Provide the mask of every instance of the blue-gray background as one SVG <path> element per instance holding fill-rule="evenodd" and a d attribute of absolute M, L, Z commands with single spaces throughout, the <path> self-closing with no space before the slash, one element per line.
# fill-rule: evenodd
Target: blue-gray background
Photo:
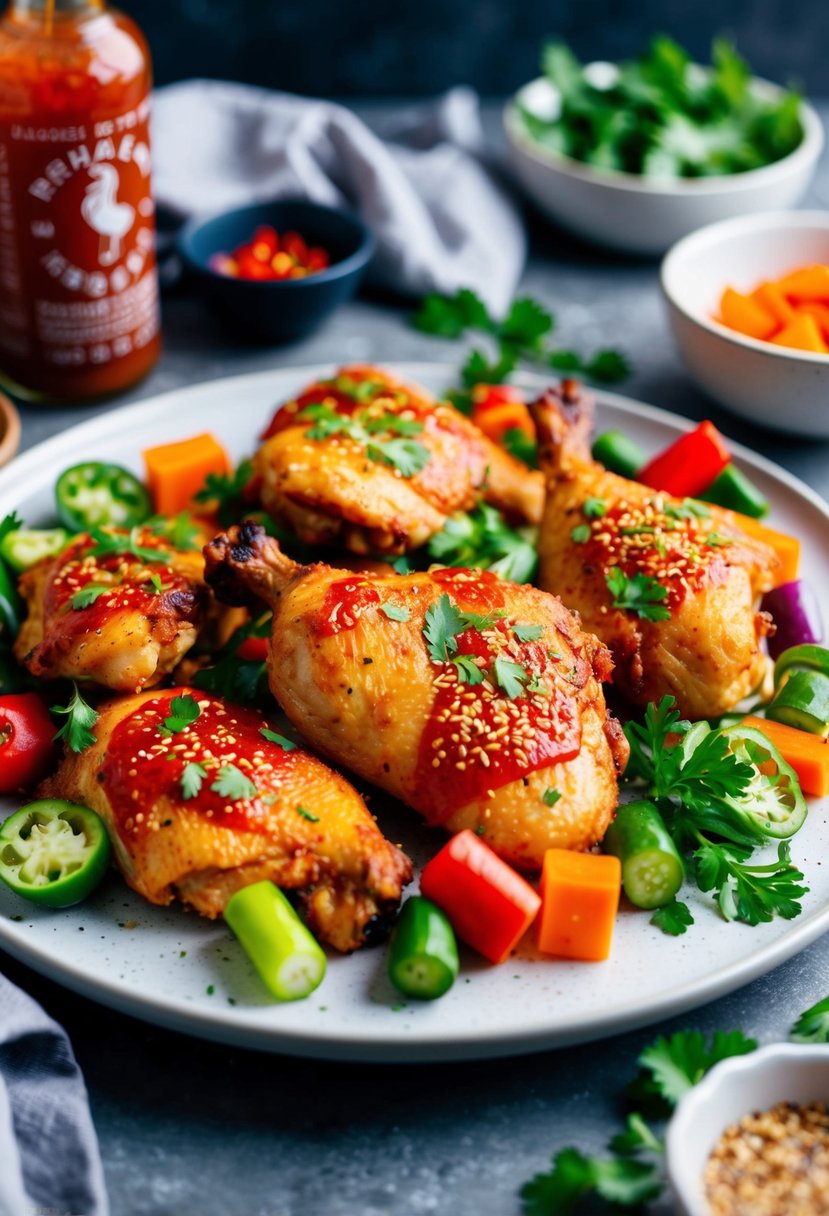
<path fill-rule="evenodd" d="M 158 84 L 197 75 L 250 82 L 312 95 L 361 96 L 413 96 L 430 94 L 462 81 L 489 95 L 504 95 L 536 74 L 540 46 L 549 35 L 564 37 L 583 57 L 613 58 L 633 56 L 652 32 L 669 32 L 700 58 L 706 55 L 713 34 L 722 31 L 731 34 L 757 74 L 800 85 L 813 94 L 829 94 L 829 0 L 331 0 L 124 0 L 123 4 L 141 24 L 152 45 Z"/>

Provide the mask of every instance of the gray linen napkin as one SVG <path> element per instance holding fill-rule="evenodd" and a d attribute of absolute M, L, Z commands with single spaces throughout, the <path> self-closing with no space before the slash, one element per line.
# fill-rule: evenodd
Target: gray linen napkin
<path fill-rule="evenodd" d="M 83 1079 L 64 1031 L 30 998 L 0 975 L 0 1216 L 32 1216 L 42 1212 L 54 1216 L 107 1216 L 108 1208 L 101 1163 Z"/>
<path fill-rule="evenodd" d="M 430 291 L 452 292 L 465 285 L 477 291 L 496 315 L 508 308 L 523 267 L 527 246 L 522 222 L 514 203 L 482 161 L 483 142 L 476 95 L 467 88 L 455 88 L 430 106 L 409 109 L 387 130 L 388 139 L 381 139 L 343 105 L 224 82 L 194 80 L 157 89 L 154 99 L 153 138 L 153 187 L 158 204 L 181 217 L 222 210 L 279 197 L 292 196 L 357 210 L 375 233 L 379 246 L 371 269 L 375 283 L 415 297 Z"/>

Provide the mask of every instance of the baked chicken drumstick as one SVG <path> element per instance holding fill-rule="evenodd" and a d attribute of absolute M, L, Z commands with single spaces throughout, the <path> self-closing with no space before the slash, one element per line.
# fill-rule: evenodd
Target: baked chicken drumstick
<path fill-rule="evenodd" d="M 68 754 L 56 774 L 41 787 L 41 794 L 79 802 L 93 808 L 106 822 L 117 862 L 129 885 L 153 904 L 168 905 L 175 897 L 207 917 L 219 917 L 232 893 L 245 885 L 266 879 L 296 894 L 311 928 L 321 940 L 344 952 L 357 948 L 394 913 L 412 870 L 407 858 L 384 838 L 359 795 L 343 778 L 303 749 L 266 738 L 267 719 L 257 711 L 244 709 L 198 691 L 179 688 L 118 699 L 104 706 L 96 723 L 94 744 L 78 754 Z"/>
<path fill-rule="evenodd" d="M 502 856 L 523 869 L 539 869 L 546 849 L 555 846 L 584 850 L 602 837 L 617 804 L 617 772 L 626 761 L 627 745 L 616 722 L 608 717 L 601 685 L 612 669 L 608 652 L 557 599 L 530 587 L 503 582 L 492 573 L 448 568 L 394 577 L 358 575 L 322 564 L 301 566 L 286 557 L 260 526 L 249 521 L 214 539 L 206 548 L 206 578 L 219 597 L 232 602 L 260 600 L 273 607 L 273 627 L 268 664 L 271 690 L 290 719 L 315 749 L 411 805 L 431 823 L 452 832 L 472 827 Z"/>
<path fill-rule="evenodd" d="M 538 523 L 543 501 L 542 480 L 494 443 L 456 409 L 370 365 L 344 366 L 333 380 L 319 381 L 277 411 L 252 462 L 261 502 L 270 515 L 310 544 L 337 544 L 357 553 L 401 553 L 425 544 L 453 512 L 470 510 L 483 498 L 518 522 Z"/>
<path fill-rule="evenodd" d="M 773 586 L 779 559 L 769 546 L 745 536 L 731 511 L 675 498 L 609 472 L 591 459 L 588 440 L 592 424 L 592 399 L 574 382 L 565 382 L 559 391 L 549 390 L 531 407 L 539 434 L 540 459 L 547 483 L 547 498 L 539 539 L 539 586 L 560 596 L 612 651 L 615 685 L 627 699 L 640 706 L 672 694 L 682 715 L 696 720 L 726 713 L 761 683 L 768 663 L 759 645 L 771 622 L 757 607 L 761 595 Z"/>
<path fill-rule="evenodd" d="M 112 529 L 98 534 L 98 540 L 87 534 L 80 535 L 58 557 L 44 559 L 20 577 L 19 588 L 29 611 L 14 646 L 15 656 L 33 675 L 48 679 L 61 677 L 92 682 L 120 692 L 135 692 L 154 685 L 170 673 L 193 644 L 208 618 L 211 598 L 203 580 L 204 558 L 199 550 L 181 550 L 146 526 L 127 532 Z"/>

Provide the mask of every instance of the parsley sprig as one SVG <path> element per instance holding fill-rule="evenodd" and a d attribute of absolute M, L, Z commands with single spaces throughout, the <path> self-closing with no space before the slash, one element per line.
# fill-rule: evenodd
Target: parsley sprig
<path fill-rule="evenodd" d="M 170 713 L 158 727 L 159 733 L 166 736 L 181 732 L 198 720 L 201 714 L 201 710 L 195 699 L 189 694 L 183 694 L 173 698 L 169 705 Z"/>
<path fill-rule="evenodd" d="M 776 837 L 768 830 L 777 816 L 795 812 L 802 795 L 787 772 L 766 772 L 767 753 L 703 722 L 692 724 L 681 720 L 673 698 L 669 696 L 647 707 L 643 723 L 628 722 L 624 730 L 632 749 L 626 777 L 645 782 L 679 851 L 689 859 L 691 875 L 702 892 L 712 892 L 722 916 L 754 925 L 772 920 L 776 915 L 788 920 L 801 913 L 800 899 L 808 892 L 802 872 L 791 863 L 788 841 L 778 841 L 776 860 L 753 862 L 754 851 Z M 666 933 L 681 935 L 694 920 L 685 904 L 675 901 L 654 913 L 653 922 Z"/>
<path fill-rule="evenodd" d="M 433 293 L 426 296 L 411 323 L 423 332 L 448 339 L 460 339 L 470 332 L 486 334 L 494 350 L 492 355 L 477 347 L 471 351 L 461 370 L 462 388 L 450 391 L 448 396 L 462 412 L 471 413 L 471 391 L 477 384 L 502 384 L 523 361 L 567 374 L 579 374 L 601 383 L 615 383 L 625 378 L 630 372 L 628 359 L 616 350 L 602 350 L 589 357 L 551 345 L 550 340 L 555 328 L 555 317 L 541 303 L 529 297 L 515 299 L 502 321 L 496 321 L 476 293 L 465 288 L 452 295 Z M 524 458 L 531 464 L 533 454 L 525 446 Z"/>
<path fill-rule="evenodd" d="M 726 1058 L 748 1054 L 758 1045 L 740 1031 L 716 1032 L 709 1043 L 699 1031 L 689 1030 L 658 1039 L 643 1050 L 638 1059 L 640 1073 L 629 1088 L 628 1097 L 644 1108 L 628 1113 L 624 1128 L 609 1141 L 610 1156 L 590 1156 L 571 1146 L 556 1153 L 551 1170 L 534 1176 L 520 1191 L 523 1216 L 567 1216 L 592 1195 L 618 1207 L 637 1207 L 657 1198 L 665 1188 L 663 1136 L 652 1128 L 647 1118 L 664 1121 L 685 1093 L 702 1079 L 715 1064 Z"/>
<path fill-rule="evenodd" d="M 237 522 L 244 513 L 244 493 L 252 478 L 253 472 L 252 460 L 246 459 L 241 461 L 233 473 L 228 475 L 208 473 L 203 487 L 194 497 L 194 501 L 204 504 L 215 504 L 219 521 L 223 527 L 228 527 Z"/>
<path fill-rule="evenodd" d="M 89 529 L 94 545 L 88 552 L 88 556 L 95 557 L 118 555 L 131 556 L 137 560 L 147 564 L 168 562 L 171 554 L 164 549 L 142 546 L 140 542 L 141 526 L 135 526 L 128 534 L 94 528 Z"/>
<path fill-rule="evenodd" d="M 449 517 L 441 530 L 431 537 L 427 546 L 428 555 L 434 561 L 454 566 L 488 569 L 508 581 L 522 583 L 530 582 L 537 570 L 536 528 L 513 529 L 508 525 L 500 512 L 486 503 L 480 503 L 470 513 L 458 512 Z"/>
<path fill-rule="evenodd" d="M 306 431 L 306 437 L 312 440 L 323 440 L 335 435 L 344 435 L 363 447 L 370 460 L 393 467 L 405 477 L 412 477 L 422 470 L 431 458 L 427 446 L 410 437 L 423 431 L 423 424 L 415 419 L 406 419 L 390 411 L 377 415 L 357 414 L 343 415 L 324 402 L 307 406 L 296 417 L 297 422 L 312 421 L 313 425 Z M 384 434 L 391 434 L 393 438 L 380 438 Z"/>
<path fill-rule="evenodd" d="M 54 737 L 54 742 L 63 739 L 72 752 L 79 753 L 85 750 L 97 741 L 92 730 L 99 716 L 96 710 L 85 701 L 78 688 L 77 684 L 73 682 L 73 694 L 66 706 L 51 706 L 51 712 L 58 715 L 66 716 L 66 721 Z"/>
<path fill-rule="evenodd" d="M 612 597 L 613 607 L 635 613 L 639 618 L 654 622 L 670 619 L 671 614 L 669 608 L 662 602 L 668 597 L 668 589 L 653 578 L 637 572 L 632 576 L 628 576 L 618 567 L 613 567 L 606 571 L 605 580 Z"/>
<path fill-rule="evenodd" d="M 485 672 L 475 655 L 459 654 L 458 636 L 470 628 L 481 631 L 489 629 L 507 614 L 500 610 L 485 614 L 462 611 L 446 592 L 436 601 L 426 612 L 423 632 L 430 658 L 436 663 L 452 662 L 457 669 L 459 682 L 476 685 L 484 682 Z M 523 665 L 517 662 L 506 653 L 498 653 L 491 664 L 491 675 L 494 682 L 510 699 L 515 699 L 527 693 L 547 693 L 546 688 L 532 686 L 538 682 Z M 537 641 L 543 634 L 543 626 L 518 623 L 509 628 L 519 642 Z"/>

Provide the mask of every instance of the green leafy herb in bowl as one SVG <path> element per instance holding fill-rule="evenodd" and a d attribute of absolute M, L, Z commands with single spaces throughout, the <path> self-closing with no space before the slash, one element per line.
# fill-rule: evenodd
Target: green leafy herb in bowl
<path fill-rule="evenodd" d="M 518 108 L 529 136 L 542 147 L 598 168 L 665 180 L 739 173 L 776 162 L 790 153 L 802 142 L 801 98 L 794 90 L 768 92 L 755 88 L 747 64 L 725 38 L 714 41 L 711 67 L 696 65 L 684 49 L 668 37 L 656 37 L 643 57 L 633 62 L 582 65 L 564 43 L 551 43 L 544 49 L 543 64 L 547 89 L 539 88 L 519 99 Z"/>
<path fill-rule="evenodd" d="M 797 204 L 811 180 L 824 143 L 818 114 L 797 93 L 750 75 L 748 65 L 725 39 L 716 40 L 708 67 L 693 62 L 687 52 L 669 38 L 657 37 L 638 60 L 616 64 L 599 62 L 582 65 L 563 43 L 548 44 L 543 53 L 543 76 L 525 85 L 505 107 L 504 122 L 513 169 L 528 193 L 550 218 L 590 240 L 635 254 L 658 254 L 691 231 L 717 220 Z"/>

